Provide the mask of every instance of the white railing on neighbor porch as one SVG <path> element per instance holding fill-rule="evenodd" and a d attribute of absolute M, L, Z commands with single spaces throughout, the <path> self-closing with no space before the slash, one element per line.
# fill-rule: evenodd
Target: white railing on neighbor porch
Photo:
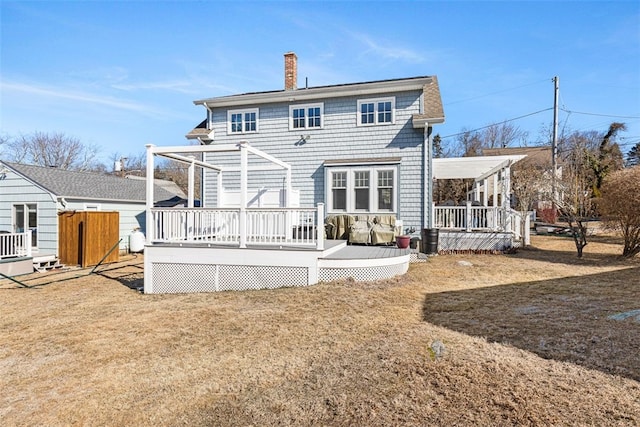
<path fill-rule="evenodd" d="M 4 233 L 0 234 L 0 259 L 14 257 L 30 257 L 32 254 L 32 244 L 31 240 L 33 235 L 31 231 L 20 233 Z"/>
<path fill-rule="evenodd" d="M 245 248 L 247 244 L 256 245 L 294 245 L 307 246 L 324 249 L 324 206 L 320 204 L 315 208 L 211 208 L 155 208 L 151 210 L 153 229 L 150 236 L 152 242 L 163 242 L 174 243 L 181 242 L 235 244 Z"/>
<path fill-rule="evenodd" d="M 520 240 L 522 236 L 523 224 L 523 215 L 519 212 L 508 208 L 496 207 L 473 206 L 469 201 L 465 206 L 434 206 L 434 228 L 446 230 L 456 230 L 469 232 L 474 231 L 479 231 L 508 232 L 513 233 L 515 239 Z"/>

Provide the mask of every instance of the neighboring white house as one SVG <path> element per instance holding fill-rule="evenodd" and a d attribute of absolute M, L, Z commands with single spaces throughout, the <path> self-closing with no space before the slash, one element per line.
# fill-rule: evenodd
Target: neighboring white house
<path fill-rule="evenodd" d="M 66 170 L 5 162 L 0 161 L 0 231 L 11 233 L 31 232 L 31 253 L 35 255 L 58 255 L 58 211 L 119 211 L 119 233 L 122 240 L 119 249 L 128 250 L 128 235 L 136 228 L 145 229 L 145 206 L 146 184 L 144 180 L 133 180 L 104 174 Z M 155 202 L 170 200 L 178 204 L 184 195 L 178 188 L 178 194 L 168 191 L 157 184 L 155 192 Z"/>

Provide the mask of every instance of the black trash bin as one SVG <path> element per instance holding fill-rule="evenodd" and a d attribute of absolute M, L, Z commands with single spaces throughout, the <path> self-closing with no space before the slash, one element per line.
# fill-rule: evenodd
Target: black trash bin
<path fill-rule="evenodd" d="M 422 243 L 421 248 L 421 252 L 430 255 L 434 255 L 438 254 L 438 249 L 439 229 L 423 229 L 421 235 Z"/>

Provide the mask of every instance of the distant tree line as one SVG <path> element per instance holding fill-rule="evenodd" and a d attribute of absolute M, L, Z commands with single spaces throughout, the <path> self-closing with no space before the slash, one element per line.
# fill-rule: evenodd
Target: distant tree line
<path fill-rule="evenodd" d="M 58 132 L 50 133 L 37 131 L 32 133 L 13 137 L 5 135 L 0 136 L 0 159 L 14 163 L 28 164 L 69 170 L 86 171 L 124 176 L 129 175 L 146 176 L 146 152 L 125 155 L 115 152 L 110 155 L 110 164 L 106 165 L 98 159 L 100 151 L 99 146 L 86 144 L 77 138 Z M 154 173 L 155 178 L 174 181 L 186 194 L 188 181 L 187 167 L 179 163 L 159 158 Z M 195 197 L 199 198 L 199 185 L 197 181 Z M 120 168 L 114 168 L 117 162 Z"/>

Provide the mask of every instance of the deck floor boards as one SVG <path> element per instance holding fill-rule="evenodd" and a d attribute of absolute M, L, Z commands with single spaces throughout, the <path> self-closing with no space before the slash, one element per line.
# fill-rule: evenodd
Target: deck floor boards
<path fill-rule="evenodd" d="M 349 245 L 323 258 L 326 259 L 371 259 L 392 258 L 409 254 L 411 253 L 411 249 L 399 249 L 395 246 L 371 246 Z"/>

